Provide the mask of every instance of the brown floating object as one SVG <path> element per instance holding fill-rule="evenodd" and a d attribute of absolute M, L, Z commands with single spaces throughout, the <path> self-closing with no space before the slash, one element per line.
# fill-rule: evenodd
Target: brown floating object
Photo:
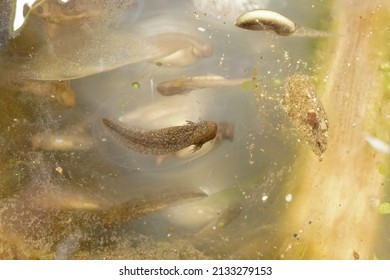
<path fill-rule="evenodd" d="M 286 80 L 285 87 L 286 93 L 282 102 L 293 125 L 301 134 L 310 146 L 313 152 L 322 160 L 323 155 L 327 148 L 328 140 L 328 128 L 329 126 L 327 117 L 322 105 L 318 99 L 316 90 L 309 77 L 305 75 L 293 75 Z"/>

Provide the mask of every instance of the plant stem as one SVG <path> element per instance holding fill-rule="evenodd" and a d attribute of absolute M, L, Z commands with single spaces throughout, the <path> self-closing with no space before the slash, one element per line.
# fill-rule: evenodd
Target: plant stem
<path fill-rule="evenodd" d="M 327 75 L 322 86 L 320 98 L 329 117 L 329 137 L 328 148 L 322 161 L 318 161 L 317 157 L 305 150 L 294 165 L 286 187 L 292 191 L 293 201 L 289 204 L 282 221 L 285 228 L 280 234 L 282 246 L 276 258 L 300 259 L 372 259 L 374 255 L 373 248 L 379 217 L 376 204 L 381 200 L 385 178 L 378 170 L 380 165 L 384 161 L 386 156 L 375 151 L 365 140 L 365 133 L 376 135 L 381 118 L 380 107 L 383 100 L 383 76 L 378 66 L 383 62 L 383 54 L 389 47 L 388 31 L 384 32 L 390 12 L 390 4 L 385 0 L 370 1 L 358 0 L 343 0 L 334 2 L 336 35 L 329 40 L 324 51 Z"/>

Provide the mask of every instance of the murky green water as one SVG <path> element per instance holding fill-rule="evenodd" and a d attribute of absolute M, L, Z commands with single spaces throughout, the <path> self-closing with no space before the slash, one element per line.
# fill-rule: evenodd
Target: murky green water
<path fill-rule="evenodd" d="M 282 38 L 268 32 L 246 31 L 234 26 L 235 19 L 241 12 L 232 11 L 209 7 L 202 11 L 190 1 L 128 1 L 127 9 L 116 10 L 117 1 L 92 1 L 89 6 L 82 1 L 71 1 L 67 4 L 49 1 L 47 6 L 31 14 L 20 35 L 13 39 L 3 39 L 1 48 L 0 145 L 0 198 L 0 258 L 153 258 L 204 258 L 239 259 L 272 258 L 278 248 L 274 234 L 281 229 L 277 217 L 288 208 L 287 191 L 279 188 L 289 170 L 297 142 L 278 99 L 284 78 L 296 72 L 313 74 L 313 47 L 319 39 L 307 38 Z M 113 139 L 101 123 L 101 117 L 115 117 L 130 126 L 153 129 L 183 124 L 187 121 L 211 120 L 228 125 L 235 130 L 233 134 L 195 153 L 187 151 L 163 157 L 143 155 L 125 148 Z M 230 79 L 249 78 L 249 84 L 218 86 L 194 90 L 184 95 L 162 96 L 155 88 L 161 82 L 185 76 L 217 75 Z M 314 28 L 326 21 L 323 2 L 317 1 L 257 1 L 258 7 L 272 9 Z M 70 80 L 63 90 L 45 80 Z M 27 80 L 40 80 L 43 84 L 30 84 Z"/>

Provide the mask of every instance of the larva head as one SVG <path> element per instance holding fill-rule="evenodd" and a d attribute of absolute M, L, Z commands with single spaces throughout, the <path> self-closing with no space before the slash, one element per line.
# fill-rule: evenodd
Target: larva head
<path fill-rule="evenodd" d="M 195 131 L 195 135 L 196 134 L 198 139 L 202 141 L 204 143 L 209 141 L 215 138 L 216 135 L 218 130 L 218 126 L 216 122 L 212 121 L 202 121 L 196 125 L 197 127 Z"/>

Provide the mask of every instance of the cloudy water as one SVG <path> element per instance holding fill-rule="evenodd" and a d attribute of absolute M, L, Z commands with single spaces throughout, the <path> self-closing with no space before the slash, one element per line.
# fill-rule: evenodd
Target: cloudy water
<path fill-rule="evenodd" d="M 325 38 L 279 36 L 271 30 L 261 31 L 246 30 L 235 25 L 237 17 L 244 12 L 256 9 L 274 10 L 300 24 L 314 29 L 327 27 L 327 8 L 322 1 L 269 1 L 265 0 L 205 1 L 98 1 L 71 0 L 66 2 L 47 0 L 27 9 L 25 24 L 15 34 L 8 29 L 10 16 L 1 18 L 0 79 L 1 104 L 0 159 L 0 258 L 63 258 L 206 259 L 256 259 L 277 258 L 278 250 L 276 235 L 282 228 L 279 220 L 292 198 L 288 190 L 281 188 L 299 148 L 311 149 L 293 128 L 283 107 L 281 98 L 285 78 L 295 74 L 312 75 L 316 73 L 315 46 Z M 215 137 L 208 142 L 189 141 L 185 148 L 164 154 L 143 153 L 139 146 L 168 148 L 168 141 L 187 143 L 184 134 L 175 134 L 174 140 L 164 129 L 212 120 L 219 126 Z M 130 132 L 126 140 L 118 140 L 102 122 L 103 117 L 113 119 Z M 170 82 L 166 90 L 177 94 L 163 95 L 157 88 L 164 82 Z M 158 132 L 157 144 L 150 144 L 150 131 Z M 131 139 L 132 131 L 145 133 Z M 123 141 L 131 141 L 133 148 L 123 145 Z"/>

